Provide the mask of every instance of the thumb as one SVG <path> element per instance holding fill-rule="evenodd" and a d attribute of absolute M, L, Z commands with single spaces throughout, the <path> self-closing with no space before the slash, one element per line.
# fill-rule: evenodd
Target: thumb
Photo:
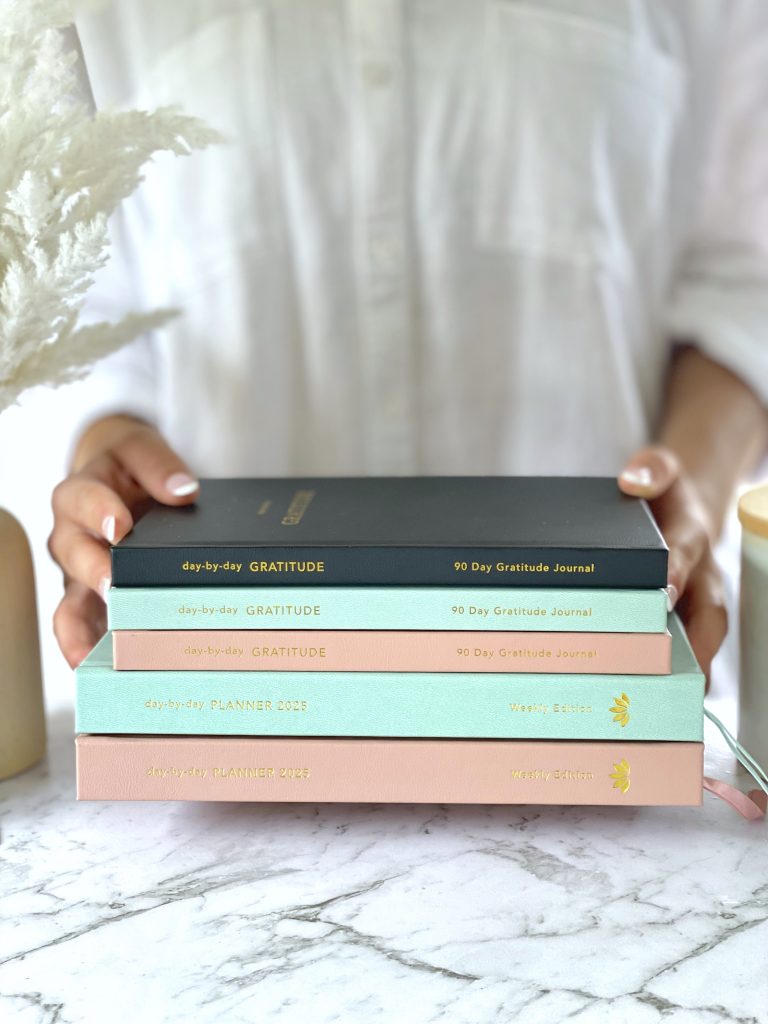
<path fill-rule="evenodd" d="M 181 505 L 193 503 L 199 492 L 199 482 L 182 459 L 153 427 L 145 425 L 127 434 L 114 445 L 112 453 L 148 494 L 160 502 L 170 505 Z"/>
<path fill-rule="evenodd" d="M 628 495 L 650 499 L 656 498 L 670 488 L 680 475 L 681 469 L 677 456 L 670 450 L 661 446 L 648 446 L 635 453 L 618 476 L 618 484 L 621 491 Z"/>

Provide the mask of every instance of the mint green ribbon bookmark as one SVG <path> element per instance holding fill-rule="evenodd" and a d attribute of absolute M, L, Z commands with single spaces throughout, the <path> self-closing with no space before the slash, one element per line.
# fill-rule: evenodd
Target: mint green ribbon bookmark
<path fill-rule="evenodd" d="M 716 715 L 705 707 L 704 714 L 719 730 L 729 748 L 741 765 L 749 772 L 760 788 L 751 791 L 747 794 L 727 783 L 704 776 L 703 783 L 704 789 L 723 799 L 749 820 L 756 820 L 764 818 L 768 804 L 768 774 L 762 767 L 738 741 Z"/>

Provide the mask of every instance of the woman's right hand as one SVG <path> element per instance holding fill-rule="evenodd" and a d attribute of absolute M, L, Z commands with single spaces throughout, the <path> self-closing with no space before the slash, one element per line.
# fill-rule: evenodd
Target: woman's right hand
<path fill-rule="evenodd" d="M 119 540 L 133 528 L 135 508 L 149 496 L 167 505 L 184 505 L 195 501 L 199 491 L 199 483 L 184 462 L 167 444 L 154 427 L 133 417 L 119 415 L 99 420 L 86 431 L 78 444 L 71 473 L 55 488 L 52 498 L 54 525 L 48 541 L 48 549 L 63 571 L 65 592 L 54 616 L 54 631 L 64 656 L 72 668 L 78 665 L 106 631 L 105 597 L 111 583 L 110 544 Z"/>

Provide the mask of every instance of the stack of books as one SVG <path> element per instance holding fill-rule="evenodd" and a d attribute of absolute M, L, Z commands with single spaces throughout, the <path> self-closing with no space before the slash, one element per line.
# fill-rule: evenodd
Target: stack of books
<path fill-rule="evenodd" d="M 78 798 L 89 799 L 693 805 L 701 803 L 704 680 L 677 617 L 667 615 L 667 549 L 645 502 L 621 495 L 613 478 L 430 477 L 203 480 L 198 503 L 181 509 L 153 505 L 112 552 L 113 586 L 108 597 L 110 631 L 77 670 Z"/>

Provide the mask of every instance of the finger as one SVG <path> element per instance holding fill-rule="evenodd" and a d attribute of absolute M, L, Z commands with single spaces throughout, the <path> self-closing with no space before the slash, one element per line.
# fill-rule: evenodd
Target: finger
<path fill-rule="evenodd" d="M 127 534 L 133 527 L 133 517 L 124 499 L 107 484 L 97 479 L 92 479 L 81 473 L 66 478 L 55 488 L 52 498 L 52 506 L 57 524 L 68 522 L 82 530 L 99 535 L 112 544 Z"/>
<path fill-rule="evenodd" d="M 49 552 L 68 577 L 88 587 L 104 596 L 110 584 L 111 576 L 111 562 L 110 555 L 105 543 L 94 538 L 65 519 L 56 524 L 48 542 Z"/>
<path fill-rule="evenodd" d="M 54 632 L 65 659 L 71 668 L 76 668 L 93 648 L 106 631 L 106 612 L 104 603 L 90 588 L 73 581 L 67 585 L 65 593 L 54 614 L 53 621 Z"/>
<path fill-rule="evenodd" d="M 707 541 L 705 536 L 692 530 L 678 538 L 674 536 L 667 542 L 669 547 L 668 564 L 668 582 L 667 586 L 668 602 L 670 610 L 674 608 L 685 593 L 692 575 L 706 549 Z"/>
<path fill-rule="evenodd" d="M 634 454 L 617 478 L 619 487 L 627 495 L 648 498 L 654 498 L 665 492 L 680 476 L 681 469 L 679 461 L 672 451 L 662 446 L 649 446 Z"/>
<path fill-rule="evenodd" d="M 712 555 L 703 560 L 692 575 L 687 589 L 679 604 L 679 610 L 686 627 L 688 637 L 699 664 L 707 677 L 708 686 L 712 662 L 727 635 L 728 619 L 722 577 Z"/>
<path fill-rule="evenodd" d="M 165 504 L 176 505 L 189 504 L 196 499 L 199 489 L 199 482 L 193 475 L 185 463 L 171 448 L 153 427 L 140 427 L 121 438 L 113 448 L 113 454 L 152 497 Z"/>
<path fill-rule="evenodd" d="M 710 549 L 710 537 L 699 507 L 683 481 L 676 481 L 669 489 L 652 503 L 651 507 L 669 550 L 668 559 L 668 592 L 670 611 L 684 592 L 691 574 Z"/>

